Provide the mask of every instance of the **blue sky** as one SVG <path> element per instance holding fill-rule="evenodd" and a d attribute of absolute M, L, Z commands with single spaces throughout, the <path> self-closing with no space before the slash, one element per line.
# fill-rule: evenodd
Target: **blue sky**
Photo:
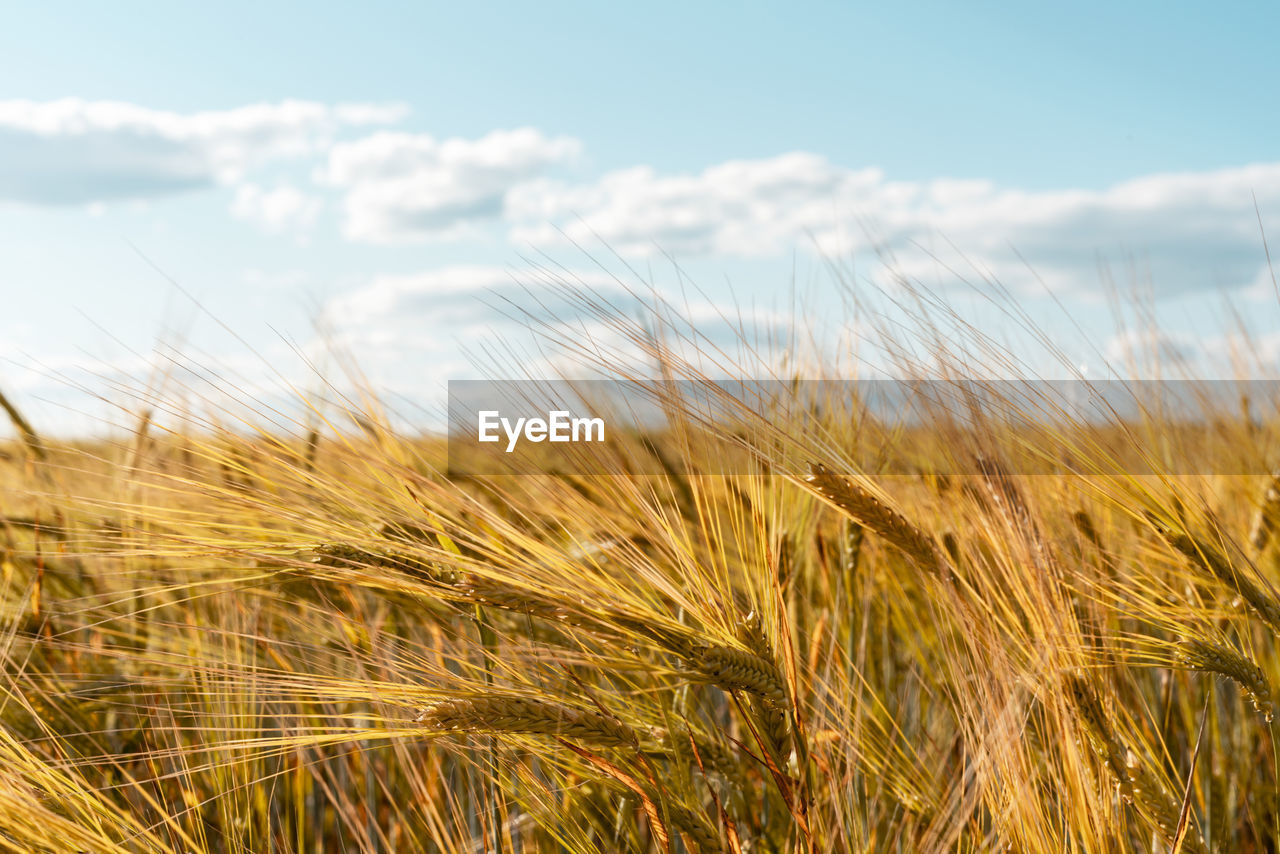
<path fill-rule="evenodd" d="M 1035 311 L 1061 300 L 1091 334 L 1106 318 L 1098 263 L 1149 272 L 1173 348 L 1203 346 L 1229 297 L 1264 337 L 1280 312 L 1266 285 L 1253 199 L 1272 232 L 1280 229 L 1280 114 L 1267 106 L 1280 81 L 1273 41 L 1280 15 L 1271 5 L 1068 4 L 924 3 L 623 4 L 273 4 L 13 4 L 0 31 L 0 379 L 51 424 L 81 406 L 45 373 L 139 373 L 158 338 L 184 332 L 189 352 L 254 376 L 252 348 L 274 362 L 312 338 L 320 316 L 377 378 L 405 397 L 428 396 L 447 378 L 471 371 L 459 344 L 513 333 L 483 301 L 538 254 L 591 276 L 599 273 L 565 235 L 662 278 L 672 256 L 701 283 L 708 304 L 745 303 L 766 312 L 790 305 L 793 270 L 818 307 L 824 304 L 822 255 L 868 253 L 867 223 L 893 245 L 905 273 L 944 287 L 950 248 L 1008 284 Z M 1044 298 L 1026 263 L 1054 294 Z"/>

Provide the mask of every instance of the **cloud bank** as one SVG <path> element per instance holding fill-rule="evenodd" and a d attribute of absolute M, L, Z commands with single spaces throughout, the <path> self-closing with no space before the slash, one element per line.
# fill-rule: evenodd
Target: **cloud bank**
<path fill-rule="evenodd" d="M 156 110 L 122 102 L 69 98 L 54 101 L 0 100 L 0 201 L 49 206 L 88 205 L 99 212 L 104 202 L 158 197 L 218 186 L 234 186 L 229 213 L 271 234 L 297 234 L 318 225 L 323 210 L 339 211 L 341 236 L 352 243 L 395 245 L 493 235 L 492 225 L 504 229 L 513 249 L 605 245 L 625 256 L 777 258 L 798 250 L 840 258 L 879 255 L 882 282 L 897 275 L 944 284 L 962 278 L 995 278 L 1017 291 L 1096 292 L 1104 274 L 1122 286 L 1149 280 L 1158 295 L 1181 295 L 1215 288 L 1271 292 L 1255 202 L 1265 222 L 1280 211 L 1280 162 L 1207 171 L 1143 176 L 1100 189 L 1028 190 L 969 179 L 895 180 L 877 168 L 856 168 L 807 151 L 719 163 L 692 173 L 664 173 L 644 164 L 623 168 L 587 181 L 566 181 L 563 168 L 580 161 L 583 142 L 525 127 L 465 139 L 379 129 L 406 116 L 404 105 L 368 103 L 337 105 L 295 100 L 189 113 Z M 311 170 L 283 185 L 254 171 L 283 160 Z"/>
<path fill-rule="evenodd" d="M 438 237 L 457 236 L 461 228 L 476 221 L 496 219 L 503 214 L 509 192 L 552 166 L 568 162 L 580 154 L 580 142 L 568 137 L 551 138 L 532 128 L 493 132 L 476 140 L 456 138 L 439 141 L 426 134 L 382 132 L 357 141 L 335 145 L 319 177 L 322 182 L 345 191 L 345 235 L 353 240 L 382 244 L 412 242 Z"/>
<path fill-rule="evenodd" d="M 373 104 L 328 105 L 296 100 L 249 105 L 227 110 L 180 113 L 150 109 L 123 102 L 70 98 L 45 102 L 22 100 L 0 101 L 0 199 L 38 205 L 67 205 L 154 197 L 239 181 L 249 169 L 275 159 L 308 156 L 328 148 L 339 129 L 398 121 L 408 111 L 405 106 Z"/>
<path fill-rule="evenodd" d="M 546 247 L 576 242 L 606 245 L 632 257 L 667 252 L 679 255 L 774 256 L 800 248 L 834 255 L 879 250 L 902 275 L 923 278 L 990 275 L 1012 285 L 1033 285 L 1038 278 L 1056 292 L 1097 285 L 1100 263 L 1111 265 L 1117 278 L 1148 275 L 1162 294 L 1256 285 L 1267 272 L 1254 199 L 1262 211 L 1280 211 L 1280 164 L 1260 164 L 1214 171 L 1145 176 L 1100 190 L 1026 191 L 977 180 L 893 181 L 877 169 L 849 169 L 812 153 L 792 153 L 769 159 L 725 162 L 694 174 L 662 175 L 646 165 L 613 172 L 590 184 L 574 185 L 543 179 L 514 188 L 507 199 L 513 242 Z"/>

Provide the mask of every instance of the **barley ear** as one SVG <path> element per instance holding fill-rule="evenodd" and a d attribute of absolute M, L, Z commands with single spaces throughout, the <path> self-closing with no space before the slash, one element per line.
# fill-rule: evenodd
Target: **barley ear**
<path fill-rule="evenodd" d="M 1180 818 L 1179 804 L 1149 771 L 1137 756 L 1127 749 L 1115 733 L 1099 697 L 1082 673 L 1073 673 L 1066 677 L 1064 687 L 1088 739 L 1116 781 L 1121 795 L 1171 843 L 1178 833 Z M 1199 854 L 1207 854 L 1207 849 L 1198 833 L 1190 830 L 1182 840 L 1182 850 Z"/>
<path fill-rule="evenodd" d="M 1255 710 L 1264 715 L 1267 722 L 1272 721 L 1273 713 L 1270 684 L 1260 667 L 1240 652 L 1226 645 L 1200 639 L 1190 639 L 1179 644 L 1177 655 L 1178 662 L 1189 669 L 1221 675 L 1235 681 L 1245 695 L 1251 702 Z"/>
<path fill-rule="evenodd" d="M 469 733 L 497 733 L 552 736 L 617 747 L 637 745 L 638 739 L 636 733 L 619 720 L 598 711 L 574 708 L 552 702 L 520 696 L 495 694 L 447 700 L 428 706 L 414 720 L 440 732 Z"/>
<path fill-rule="evenodd" d="M 834 506 L 902 552 L 920 566 L 930 571 L 938 571 L 942 565 L 939 552 L 932 538 L 872 493 L 848 478 L 833 473 L 820 463 L 811 463 L 806 482 L 822 497 Z"/>

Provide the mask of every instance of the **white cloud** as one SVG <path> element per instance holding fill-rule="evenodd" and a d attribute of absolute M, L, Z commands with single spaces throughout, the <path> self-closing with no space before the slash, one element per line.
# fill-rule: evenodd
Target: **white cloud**
<path fill-rule="evenodd" d="M 1146 176 L 1101 190 L 1025 191 L 974 180 L 890 181 L 877 169 L 849 170 L 814 154 L 794 153 L 763 160 L 727 162 L 690 175 L 662 175 L 645 166 L 616 171 L 585 187 L 544 179 L 517 186 L 506 198 L 514 241 L 542 246 L 601 240 L 620 253 L 643 256 L 663 252 L 767 257 L 805 246 L 836 255 L 876 248 L 890 251 L 902 273 L 926 278 L 949 267 L 961 273 L 989 272 L 1012 286 L 1032 286 L 1036 274 L 1054 290 L 1095 288 L 1099 262 L 1107 263 L 1122 284 L 1132 269 L 1166 293 L 1214 287 L 1254 286 L 1265 263 L 1254 208 L 1255 195 L 1263 212 L 1280 213 L 1280 164 L 1261 164 L 1217 171 Z"/>
<path fill-rule="evenodd" d="M 394 122 L 407 112 L 404 106 L 369 104 L 330 105 L 298 100 L 256 104 L 225 110 L 184 113 L 149 109 L 129 103 L 70 98 L 52 101 L 0 100 L 0 199 L 35 204 L 77 204 L 120 199 L 139 199 L 240 180 L 248 169 L 273 159 L 311 155 L 328 147 L 340 128 Z"/>
<path fill-rule="evenodd" d="M 279 232 L 287 230 L 305 230 L 314 223 L 324 205 L 321 199 L 290 186 L 281 186 L 271 190 L 265 190 L 256 184 L 248 183 L 238 186 L 231 208 L 233 215 L 239 218 L 251 221 L 270 232 Z"/>
<path fill-rule="evenodd" d="M 882 202 L 883 174 L 875 169 L 856 171 L 840 168 L 815 154 L 793 153 L 766 160 L 726 162 L 694 175 L 661 176 L 645 165 L 612 172 L 593 185 L 575 187 L 544 180 L 515 189 L 510 196 L 509 216 L 519 224 L 513 238 L 540 244 L 558 242 L 560 227 L 569 239 L 590 240 L 595 234 L 620 251 L 630 254 L 650 254 L 661 249 L 680 252 L 746 255 L 773 254 L 810 229 L 830 229 L 837 217 L 837 203 L 854 199 Z"/>
<path fill-rule="evenodd" d="M 549 138 L 531 127 L 507 131 L 495 131 L 474 141 L 457 138 L 439 141 L 426 134 L 381 132 L 357 141 L 336 145 L 330 153 L 327 167 L 317 176 L 322 182 L 345 190 L 346 233 L 351 239 L 376 243 L 414 242 L 424 239 L 455 236 L 469 223 L 501 217 L 509 191 L 552 166 L 568 162 L 580 154 L 580 142 L 566 137 Z"/>

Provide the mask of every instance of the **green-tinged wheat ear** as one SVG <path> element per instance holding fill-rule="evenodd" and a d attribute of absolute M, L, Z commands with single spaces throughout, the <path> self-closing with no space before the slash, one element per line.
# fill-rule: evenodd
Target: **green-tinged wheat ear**
<path fill-rule="evenodd" d="M 739 777 L 742 767 L 742 760 L 735 751 L 718 740 L 698 734 L 687 728 L 682 728 L 672 733 L 663 728 L 654 727 L 650 731 L 650 735 L 659 745 L 643 750 L 648 755 L 662 757 L 678 757 L 680 761 L 694 767 L 701 766 L 704 770 L 718 773 L 727 778 Z"/>
<path fill-rule="evenodd" d="M 1226 645 L 1198 639 L 1191 639 L 1178 644 L 1177 659 L 1180 664 L 1194 670 L 1219 674 L 1235 681 L 1256 710 L 1264 715 L 1268 722 L 1272 719 L 1273 713 L 1270 685 L 1260 667 L 1240 652 Z"/>
<path fill-rule="evenodd" d="M 1250 543 L 1259 552 L 1266 548 L 1280 522 L 1280 472 L 1274 472 L 1266 487 L 1254 517 L 1249 536 Z"/>
<path fill-rule="evenodd" d="M 723 850 L 719 834 L 704 817 L 678 804 L 668 804 L 666 808 L 668 819 L 675 828 L 694 842 L 700 852 L 714 852 Z"/>
<path fill-rule="evenodd" d="M 792 734 L 786 710 L 770 702 L 755 702 L 752 708 L 753 722 L 765 746 L 780 769 L 786 767 L 793 751 Z"/>
<path fill-rule="evenodd" d="M 442 586 L 452 586 L 461 578 L 460 574 L 411 556 L 384 552 L 374 552 L 342 543 L 329 543 L 313 547 L 306 554 L 314 565 L 346 569 L 368 569 L 375 568 L 392 569 L 418 579 Z"/>
<path fill-rule="evenodd" d="M 865 535 L 865 528 L 855 520 L 849 519 L 844 544 L 843 564 L 846 572 L 850 574 L 856 573 Z"/>
<path fill-rule="evenodd" d="M 1115 734 L 1099 697 L 1082 674 L 1074 673 L 1066 676 L 1064 686 L 1088 739 L 1116 781 L 1122 797 L 1158 829 L 1167 841 L 1172 841 L 1177 831 L 1180 817 L 1180 806 L 1135 756 L 1130 761 L 1130 753 Z M 1207 854 L 1207 849 L 1198 833 L 1193 830 L 1189 831 L 1182 843 L 1182 850 L 1199 854 Z"/>
<path fill-rule="evenodd" d="M 545 602 L 527 591 L 478 574 L 452 569 L 408 555 L 388 552 L 375 552 L 340 543 L 320 545 L 308 551 L 312 564 L 346 569 L 367 570 L 373 568 L 391 569 L 428 584 L 443 597 L 455 603 L 475 603 L 573 625 L 581 625 L 584 621 L 561 605 Z"/>
<path fill-rule="evenodd" d="M 820 463 L 811 463 L 806 482 L 821 496 L 836 507 L 901 551 L 922 567 L 932 571 L 938 570 L 941 565 L 939 553 L 932 539 L 900 513 L 887 505 L 876 496 L 850 479 L 833 473 Z"/>
<path fill-rule="evenodd" d="M 426 708 L 415 720 L 433 729 L 448 732 L 497 733 L 556 736 L 607 746 L 629 746 L 638 744 L 636 733 L 621 721 L 598 711 L 573 708 L 558 703 L 519 696 L 494 694 L 470 698 L 446 700 Z"/>
<path fill-rule="evenodd" d="M 1275 631 L 1280 632 L 1280 604 L 1243 573 L 1236 571 L 1224 555 L 1211 544 L 1165 525 L 1148 513 L 1148 518 L 1162 538 L 1173 548 L 1195 565 L 1199 566 L 1228 587 L 1237 591 L 1242 600 L 1265 622 Z"/>

